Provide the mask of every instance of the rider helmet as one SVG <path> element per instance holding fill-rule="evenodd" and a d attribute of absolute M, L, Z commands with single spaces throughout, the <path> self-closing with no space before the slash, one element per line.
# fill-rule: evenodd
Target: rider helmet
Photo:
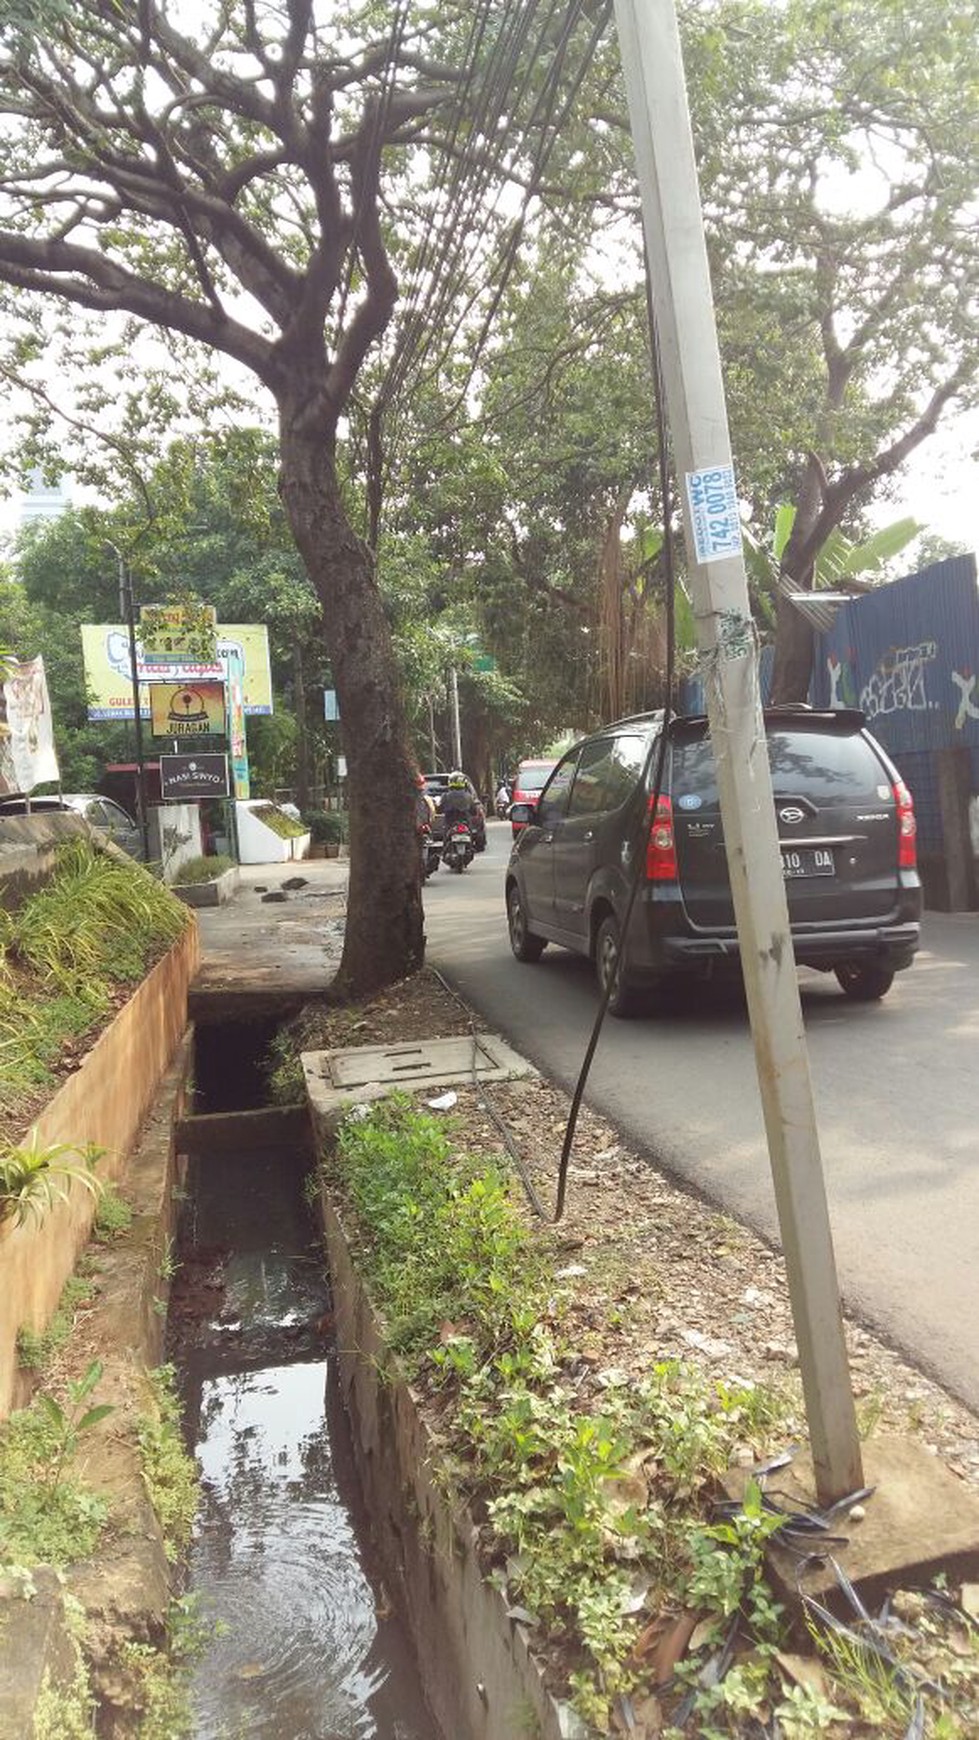
<path fill-rule="evenodd" d="M 448 787 L 451 789 L 465 789 L 468 783 L 465 774 L 459 770 L 452 770 L 448 776 Z"/>

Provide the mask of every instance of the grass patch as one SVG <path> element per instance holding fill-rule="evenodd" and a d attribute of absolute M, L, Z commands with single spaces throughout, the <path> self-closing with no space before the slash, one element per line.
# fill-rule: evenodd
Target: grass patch
<path fill-rule="evenodd" d="M 305 1083 L 302 1069 L 300 1051 L 292 1024 L 276 1032 L 269 1043 L 260 1066 L 266 1083 L 266 1097 L 269 1103 L 277 1105 L 290 1105 L 303 1102 L 305 1098 Z"/>
<path fill-rule="evenodd" d="M 138 982 L 191 921 L 186 908 L 141 865 L 100 852 L 87 841 L 73 840 L 58 848 L 53 872 L 45 884 L 0 922 L 0 1113 L 14 1117 L 56 1081 L 66 1062 L 73 1064 L 72 1047 L 102 1021 L 123 988 Z"/>
<path fill-rule="evenodd" d="M 296 820 L 270 802 L 252 805 L 249 812 L 280 838 L 286 839 L 302 836 L 308 832 L 306 825 Z"/>
<path fill-rule="evenodd" d="M 137 1434 L 144 1480 L 149 1497 L 160 1523 L 168 1558 L 172 1561 L 179 1559 L 189 1543 L 198 1504 L 199 1487 L 196 1463 L 185 1448 L 181 1428 L 180 1407 L 176 1392 L 174 1367 L 166 1364 L 147 1373 L 149 1393 L 148 1405 L 137 1421 Z"/>
<path fill-rule="evenodd" d="M 94 1298 L 97 1289 L 92 1279 L 76 1273 L 68 1277 L 62 1290 L 57 1308 L 45 1329 L 37 1334 L 24 1326 L 18 1331 L 17 1340 L 18 1363 L 23 1369 L 43 1373 L 67 1342 L 73 1329 L 78 1310 Z"/>
<path fill-rule="evenodd" d="M 195 856 L 183 862 L 179 867 L 175 877 L 175 885 L 180 886 L 196 885 L 216 880 L 229 869 L 236 867 L 236 861 L 230 856 L 223 854 Z"/>
<path fill-rule="evenodd" d="M 108 1515 L 107 1500 L 75 1480 L 67 1464 L 73 1445 L 66 1445 L 65 1431 L 46 1405 L 50 1398 L 41 1396 L 26 1409 L 14 1412 L 0 1427 L 0 1562 L 31 1566 L 44 1563 L 60 1569 L 89 1556 L 95 1548 Z"/>
<path fill-rule="evenodd" d="M 133 1210 L 114 1184 L 110 1183 L 105 1186 L 97 1207 L 92 1233 L 93 1239 L 98 1243 L 106 1244 L 121 1236 L 130 1229 L 133 1218 Z"/>

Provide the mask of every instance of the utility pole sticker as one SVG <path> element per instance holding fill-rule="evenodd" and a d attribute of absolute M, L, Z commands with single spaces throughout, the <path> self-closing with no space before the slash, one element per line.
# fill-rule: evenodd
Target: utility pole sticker
<path fill-rule="evenodd" d="M 739 555 L 742 547 L 740 514 L 733 467 L 729 465 L 721 465 L 686 473 L 685 480 L 690 519 L 697 562 L 703 564 Z"/>

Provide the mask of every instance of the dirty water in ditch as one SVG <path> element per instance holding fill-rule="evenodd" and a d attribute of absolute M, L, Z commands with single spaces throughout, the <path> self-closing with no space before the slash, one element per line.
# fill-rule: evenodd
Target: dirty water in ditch
<path fill-rule="evenodd" d="M 322 1248 L 303 1188 L 310 1157 L 266 1148 L 201 1157 L 190 1164 L 168 1328 L 169 1355 L 179 1370 L 187 1435 L 201 1469 L 202 1497 L 188 1580 L 213 1635 L 196 1668 L 192 1692 L 196 1740 L 441 1740 L 420 1688 L 411 1647 L 371 1563 L 370 1543 L 338 1380 Z M 225 1109 L 211 1097 L 205 1109 Z"/>

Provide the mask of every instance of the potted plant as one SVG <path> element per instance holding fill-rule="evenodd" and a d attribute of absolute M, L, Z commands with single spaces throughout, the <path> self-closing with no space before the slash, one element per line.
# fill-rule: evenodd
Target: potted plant
<path fill-rule="evenodd" d="M 310 857 L 338 858 L 343 833 L 342 817 L 335 812 L 316 811 L 309 814 L 304 819 L 311 836 Z"/>

